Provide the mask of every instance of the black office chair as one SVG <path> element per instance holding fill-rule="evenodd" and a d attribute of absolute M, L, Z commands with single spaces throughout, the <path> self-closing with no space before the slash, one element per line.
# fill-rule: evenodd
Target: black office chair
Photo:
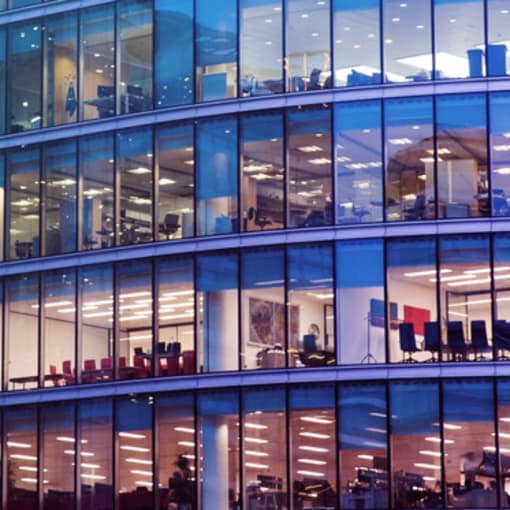
<path fill-rule="evenodd" d="M 403 352 L 403 357 L 402 362 L 411 363 L 419 361 L 413 358 L 412 359 L 412 354 L 419 351 L 416 342 L 413 323 L 401 323 L 399 326 L 399 333 L 400 347 Z M 406 354 L 409 356 L 406 358 Z"/>
<path fill-rule="evenodd" d="M 415 201 L 414 206 L 403 210 L 403 216 L 405 220 L 418 220 L 426 218 L 426 198 L 424 194 L 418 194 Z"/>
<path fill-rule="evenodd" d="M 160 342 L 158 342 L 157 346 L 158 354 L 163 354 L 165 353 L 165 349 L 166 345 L 164 341 Z"/>
<path fill-rule="evenodd" d="M 506 352 L 510 352 L 510 324 L 505 320 L 494 320 L 493 336 L 494 342 L 497 353 L 497 360 L 510 360 L 510 356 L 504 353 Z"/>
<path fill-rule="evenodd" d="M 180 215 L 176 214 L 169 213 L 165 215 L 163 223 L 159 224 L 159 232 L 165 234 L 167 237 L 167 241 L 171 235 L 175 234 L 180 227 L 179 220 L 179 216 Z"/>
<path fill-rule="evenodd" d="M 429 352 L 433 355 L 427 361 L 435 362 L 439 362 L 439 353 L 441 348 L 441 343 L 440 339 L 438 322 L 424 322 L 424 350 Z M 436 358 L 435 354 L 438 355 Z"/>
<path fill-rule="evenodd" d="M 451 356 L 450 360 L 456 361 L 460 361 L 465 360 L 466 356 L 466 347 L 464 333 L 463 329 L 463 325 L 461 321 L 448 321 L 447 324 L 447 343 Z"/>
<path fill-rule="evenodd" d="M 475 359 L 478 360 L 486 359 L 482 354 L 491 352 L 491 347 L 488 342 L 485 320 L 472 320 L 471 323 L 471 341 L 475 355 Z"/>

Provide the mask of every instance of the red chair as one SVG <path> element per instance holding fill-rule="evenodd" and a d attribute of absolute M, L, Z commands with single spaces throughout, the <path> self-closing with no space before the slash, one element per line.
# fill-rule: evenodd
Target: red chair
<path fill-rule="evenodd" d="M 147 375 L 147 371 L 145 363 L 145 357 L 143 356 L 139 356 L 135 355 L 133 358 L 133 365 L 136 369 L 136 376 L 139 377 L 146 377 Z"/>
<path fill-rule="evenodd" d="M 173 357 L 168 357 L 166 358 L 167 362 L 167 374 L 165 375 L 172 376 L 177 375 L 179 371 L 179 361 L 178 357 L 177 357 L 171 356 Z"/>
<path fill-rule="evenodd" d="M 54 386 L 60 386 L 60 382 L 59 378 L 56 377 L 58 374 L 56 365 L 50 365 L 50 375 L 55 377 L 53 377 L 51 378 L 51 382 L 52 380 Z"/>
<path fill-rule="evenodd" d="M 190 374 L 194 374 L 195 372 L 195 352 L 192 350 L 186 350 L 188 351 L 183 351 L 182 356 L 182 373 L 187 375 Z"/>
<path fill-rule="evenodd" d="M 94 374 L 86 372 L 94 372 L 97 370 L 96 367 L 96 363 L 95 359 L 89 359 L 84 361 L 84 370 L 82 374 L 82 382 L 85 383 L 89 383 L 94 382 Z"/>
<path fill-rule="evenodd" d="M 119 359 L 119 367 L 124 368 L 127 366 L 127 360 L 126 356 L 120 356 Z"/>
<path fill-rule="evenodd" d="M 112 364 L 112 358 L 110 357 L 106 357 L 108 358 L 102 358 L 100 362 L 101 369 L 112 369 L 113 365 Z"/>
<path fill-rule="evenodd" d="M 62 366 L 63 377 L 66 385 L 71 385 L 75 383 L 75 372 L 72 368 L 72 364 L 71 360 L 67 360 L 63 361 Z"/>

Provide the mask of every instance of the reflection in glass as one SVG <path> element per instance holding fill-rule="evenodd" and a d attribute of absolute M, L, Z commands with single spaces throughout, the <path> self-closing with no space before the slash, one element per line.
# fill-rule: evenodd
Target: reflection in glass
<path fill-rule="evenodd" d="M 6 96 L 6 30 L 2 27 L 0 30 L 0 99 L 0 132 L 2 135 L 5 131 L 5 118 Z M 0 0 L 0 9 L 2 9 L 2 1 Z"/>
<path fill-rule="evenodd" d="M 510 12 L 507 0 L 487 0 L 487 20 L 488 32 L 487 37 L 488 41 L 487 52 L 487 76 L 502 76 L 507 75 L 510 70 L 508 63 L 510 44 L 510 26 L 508 22 Z"/>
<path fill-rule="evenodd" d="M 510 480 L 508 476 L 508 470 L 510 466 L 510 384 L 509 380 L 500 380 L 496 382 L 497 388 L 497 421 L 496 430 L 498 430 L 498 435 L 500 479 L 499 488 L 500 486 L 500 502 L 501 506 L 506 506 L 510 492 Z M 496 449 L 484 449 L 484 457 L 489 470 L 492 468 L 492 472 L 496 473 Z"/>
<path fill-rule="evenodd" d="M 509 359 L 510 355 L 510 324 L 506 323 L 510 320 L 510 289 L 508 284 L 510 265 L 510 236 L 505 233 L 498 233 L 493 238 L 493 281 L 494 293 L 493 297 L 494 307 L 494 315 L 493 338 L 494 346 L 497 359 Z"/>
<path fill-rule="evenodd" d="M 335 105 L 335 157 L 337 180 L 337 222 L 341 224 L 382 221 L 382 168 L 381 119 L 381 103 L 377 101 L 364 101 L 360 102 L 344 103 Z"/>

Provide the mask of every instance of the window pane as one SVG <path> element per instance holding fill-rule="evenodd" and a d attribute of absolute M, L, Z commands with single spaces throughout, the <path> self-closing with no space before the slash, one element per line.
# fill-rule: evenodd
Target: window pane
<path fill-rule="evenodd" d="M 359 504 L 363 502 L 363 508 L 388 508 L 388 470 L 387 447 L 387 430 L 386 387 L 380 384 L 372 385 L 349 384 L 340 386 L 339 391 L 339 458 L 343 508 L 357 508 Z"/>
<path fill-rule="evenodd" d="M 0 225 L 3 225 L 0 228 L 0 261 L 4 261 L 4 255 L 7 251 L 7 257 L 9 257 L 9 248 L 6 248 L 5 243 L 4 245 L 6 239 L 9 239 L 9 236 L 6 231 L 7 231 L 9 227 L 6 222 L 5 217 L 5 203 L 4 207 L 0 208 Z M 5 171 L 6 167 L 5 162 L 5 153 L 0 153 L 0 196 L 5 200 L 6 187 L 5 184 Z"/>
<path fill-rule="evenodd" d="M 493 242 L 494 258 L 493 263 L 494 279 L 493 277 L 494 295 L 493 299 L 494 305 L 494 322 L 493 335 L 497 358 L 504 360 L 508 358 L 510 347 L 510 325 L 507 324 L 507 320 L 510 319 L 510 295 L 507 282 L 508 276 L 507 272 L 510 262 L 510 235 L 502 233 L 494 236 Z"/>
<path fill-rule="evenodd" d="M 245 250 L 241 252 L 242 284 L 241 306 L 242 328 L 242 369 L 271 368 L 280 368 L 285 367 L 285 360 L 286 338 L 285 331 L 286 323 L 285 319 L 284 258 L 284 249 L 266 248 L 265 249 Z"/>
<path fill-rule="evenodd" d="M 238 267 L 237 254 L 226 253 L 224 254 L 200 255 L 197 259 L 197 294 L 199 314 L 197 318 L 197 345 L 201 370 L 205 372 L 210 372 L 230 370 L 238 370 L 239 365 L 238 352 L 238 288 Z"/>
<path fill-rule="evenodd" d="M 0 133 L 4 134 L 5 130 L 5 118 L 6 96 L 6 31 L 3 27 L 0 30 Z M 2 5 L 1 0 L 0 0 L 0 9 Z"/>
<path fill-rule="evenodd" d="M 43 212 L 45 223 L 43 253 L 49 255 L 71 252 L 76 250 L 76 214 L 77 196 L 76 187 L 77 178 L 76 163 L 77 159 L 76 150 L 76 141 L 72 140 L 53 144 L 46 144 L 43 148 L 44 168 L 44 178 L 42 183 L 43 191 Z"/>
<path fill-rule="evenodd" d="M 283 203 L 284 189 L 283 121 L 282 114 L 256 114 L 254 115 L 242 115 L 241 120 L 241 155 L 242 159 L 241 180 L 242 191 L 241 195 L 243 216 L 242 231 L 253 231 L 276 228 L 284 228 L 284 207 Z"/>
<path fill-rule="evenodd" d="M 104 5 L 80 11 L 82 64 L 81 71 L 81 84 L 82 94 L 80 106 L 81 110 L 81 120 L 109 117 L 115 113 L 115 100 L 114 77 L 115 60 L 114 45 L 114 3 Z"/>
<path fill-rule="evenodd" d="M 152 21 L 153 13 L 151 0 L 123 0 L 118 3 L 118 27 L 120 44 L 118 50 L 120 54 L 120 83 L 118 87 L 118 97 L 120 104 L 118 108 L 118 113 L 132 113 L 146 111 L 152 109 L 152 89 L 153 85 L 152 78 L 153 74 L 152 69 L 153 52 L 152 45 Z"/>
<path fill-rule="evenodd" d="M 487 13 L 488 35 L 487 58 L 487 76 L 502 76 L 508 74 L 507 57 L 508 50 L 510 49 L 510 27 L 508 23 L 509 12 L 507 0 L 487 0 Z"/>
<path fill-rule="evenodd" d="M 9 52 L 8 56 L 9 68 L 7 88 L 9 132 L 19 132 L 41 127 L 41 63 L 42 59 L 41 42 L 41 23 L 36 19 L 28 23 L 9 26 L 8 33 L 8 44 Z"/>
<path fill-rule="evenodd" d="M 335 124 L 336 142 L 335 151 L 337 182 L 337 220 L 340 224 L 382 221 L 382 157 L 381 124 L 381 105 L 379 101 L 360 102 L 337 104 L 335 108 Z"/>
<path fill-rule="evenodd" d="M 497 408 L 497 423 L 498 435 L 500 479 L 498 486 L 500 487 L 500 503 L 502 507 L 507 505 L 509 489 L 508 469 L 510 464 L 510 398 L 510 381 L 506 380 L 499 380 L 497 383 L 497 393 L 498 397 Z M 496 448 L 489 448 L 485 447 L 483 453 L 483 462 L 488 472 L 496 474 Z"/>
<path fill-rule="evenodd" d="M 281 0 L 241 0 L 239 4 L 241 25 L 240 30 L 241 73 L 240 96 L 256 96 L 283 92 L 282 40 L 282 13 Z"/>
<path fill-rule="evenodd" d="M 338 297 L 338 308 L 340 343 L 339 359 L 342 364 L 373 362 L 382 363 L 386 362 L 385 347 L 385 325 L 383 244 L 380 239 L 367 240 L 344 241 L 337 244 L 336 258 Z M 361 266 L 364 270 L 360 271 Z"/>
<path fill-rule="evenodd" d="M 485 94 L 458 95 L 438 96 L 436 100 L 436 116 L 437 128 L 436 137 L 438 204 L 438 216 L 448 218 L 456 217 L 485 216 L 489 214 L 486 124 Z M 461 110 L 463 115 L 458 115 Z"/>
<path fill-rule="evenodd" d="M 484 0 L 434 0 L 435 40 L 435 62 L 437 78 L 450 78 L 481 77 L 485 75 L 484 56 Z"/>
<path fill-rule="evenodd" d="M 385 144 L 386 216 L 387 221 L 402 220 L 414 220 L 430 219 L 435 217 L 435 185 L 433 131 L 433 106 L 431 97 L 387 100 L 384 104 L 385 128 Z"/>
<path fill-rule="evenodd" d="M 237 8 L 235 0 L 217 0 L 213 3 L 209 0 L 196 0 L 195 42 L 197 93 L 197 101 L 206 101 L 237 97 Z"/>
<path fill-rule="evenodd" d="M 158 205 L 159 223 L 159 239 L 165 239 L 187 237 L 192 237 L 194 233 L 194 166 L 193 125 L 187 124 L 173 124 L 157 131 L 157 138 L 159 173 L 159 200 Z"/>
<path fill-rule="evenodd" d="M 45 19 L 44 29 L 45 89 L 45 109 L 44 126 L 52 126 L 75 121 L 77 117 L 78 102 L 77 93 L 77 12 L 72 12 Z"/>
<path fill-rule="evenodd" d="M 34 4 L 39 3 L 42 1 L 40 0 L 10 0 L 10 3 L 9 8 L 16 8 L 20 7 Z"/>
<path fill-rule="evenodd" d="M 288 189 L 289 227 L 305 227 L 327 225 L 333 222 L 332 186 L 331 125 L 331 109 L 324 104 L 322 107 L 290 110 L 287 114 L 288 160 L 289 167 L 288 172 L 289 185 Z"/>
<path fill-rule="evenodd" d="M 319 4 L 314 0 L 286 0 L 286 57 L 287 79 L 287 91 L 294 92 L 308 90 L 315 90 L 331 87 L 330 38 L 330 5 L 329 0 L 324 0 Z"/>
<path fill-rule="evenodd" d="M 334 40 L 335 86 L 357 86 L 381 83 L 380 44 L 380 17 L 379 0 L 367 0 L 360 2 L 353 0 L 333 0 L 334 16 Z"/>
<path fill-rule="evenodd" d="M 238 187 L 238 177 L 237 124 L 235 119 L 228 117 L 204 121 L 199 122 L 197 129 L 197 156 L 198 160 L 197 177 L 197 198 L 198 218 L 197 231 L 198 235 L 229 233 L 238 231 L 238 213 L 237 209 Z"/>
<path fill-rule="evenodd" d="M 156 107 L 164 107 L 188 104 L 193 103 L 193 2 L 189 0 L 177 0 L 170 3 L 166 0 L 155 0 L 155 69 Z M 167 36 L 172 33 L 172 37 Z"/>

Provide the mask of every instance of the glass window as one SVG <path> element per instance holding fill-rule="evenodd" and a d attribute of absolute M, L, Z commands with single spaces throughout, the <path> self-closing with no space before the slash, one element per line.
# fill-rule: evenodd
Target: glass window
<path fill-rule="evenodd" d="M 193 103 L 193 0 L 177 0 L 170 3 L 166 0 L 155 0 L 154 4 L 155 14 L 155 71 L 156 107 L 164 107 L 188 104 Z M 173 37 L 168 37 L 169 33 Z"/>
<path fill-rule="evenodd" d="M 119 339 L 117 361 L 119 368 L 119 379 L 125 379 L 149 377 L 153 375 L 152 358 L 153 335 L 152 324 L 153 304 L 152 279 L 152 261 L 138 259 L 117 264 L 117 270 L 118 292 L 116 296 L 117 328 Z"/>
<path fill-rule="evenodd" d="M 164 240 L 186 237 L 192 237 L 194 233 L 194 164 L 193 125 L 189 123 L 173 124 L 157 130 L 158 164 L 159 169 L 158 192 L 158 227 L 159 239 Z"/>
<path fill-rule="evenodd" d="M 283 41 L 282 28 L 282 11 L 281 0 L 241 0 L 239 4 L 240 14 L 240 61 L 241 68 L 240 75 L 240 96 L 257 96 L 283 92 L 283 61 L 282 56 L 283 52 L 282 45 Z"/>
<path fill-rule="evenodd" d="M 500 488 L 500 506 L 507 506 L 510 492 L 510 480 L 508 476 L 508 471 L 510 464 L 510 389 L 508 380 L 500 380 L 496 382 L 498 399 L 497 404 L 497 421 L 496 430 L 498 430 L 499 464 L 499 475 L 500 479 L 498 485 Z M 483 462 L 488 473 L 496 474 L 496 449 L 493 444 L 490 448 L 489 446 L 492 442 L 483 448 Z"/>
<path fill-rule="evenodd" d="M 388 240 L 386 257 L 387 271 L 387 309 L 390 362 L 437 361 L 440 350 L 439 327 L 437 309 L 437 291 L 436 246 L 434 238 L 417 238 L 392 239 Z"/>
<path fill-rule="evenodd" d="M 5 154 L 0 151 L 0 199 L 4 204 L 4 206 L 0 208 L 0 224 L 3 225 L 0 229 L 0 261 L 3 261 L 7 251 L 7 257 L 9 257 L 9 248 L 6 247 L 4 243 L 6 238 L 8 239 L 9 237 L 6 231 L 8 227 L 5 220 Z"/>
<path fill-rule="evenodd" d="M 450 78 L 481 77 L 485 75 L 484 54 L 484 0 L 434 0 L 435 40 L 435 71 L 437 78 Z"/>
<path fill-rule="evenodd" d="M 239 438 L 239 398 L 237 392 L 231 391 L 211 391 L 202 393 L 198 398 L 198 438 L 199 446 L 197 455 L 200 460 L 198 465 L 201 476 L 199 487 L 199 501 L 198 508 L 205 510 L 212 510 L 232 508 L 239 500 L 240 491 Z"/>
<path fill-rule="evenodd" d="M 486 107 L 485 94 L 467 94 L 457 95 L 437 96 L 436 101 L 436 119 L 437 125 L 436 136 L 437 172 L 438 204 L 438 217 L 448 218 L 477 216 L 487 216 L 489 211 L 486 125 Z M 463 115 L 458 115 L 461 110 Z"/>
<path fill-rule="evenodd" d="M 287 253 L 287 276 L 288 336 L 289 340 L 287 348 L 289 366 L 303 366 L 307 367 L 333 365 L 336 363 L 335 357 L 334 312 L 333 247 L 329 244 L 316 244 L 314 245 L 300 245 L 289 247 Z"/>
<path fill-rule="evenodd" d="M 380 13 L 379 0 L 365 0 L 361 2 L 354 0 L 333 0 L 334 46 L 335 86 L 357 86 L 381 83 L 380 20 Z"/>
<path fill-rule="evenodd" d="M 79 402 L 78 409 L 77 431 L 78 445 L 80 456 L 85 461 L 80 463 L 78 469 L 80 484 L 79 510 L 95 510 L 99 508 L 106 510 L 113 510 L 113 485 L 112 474 L 113 464 L 112 453 L 113 447 L 112 402 L 108 399 L 90 399 Z M 133 420 L 137 417 L 133 415 Z"/>
<path fill-rule="evenodd" d="M 156 259 L 157 280 L 160 286 L 155 293 L 158 298 L 158 318 L 159 322 L 157 352 L 159 359 L 158 374 L 172 376 L 180 374 L 191 374 L 196 372 L 195 351 L 195 302 L 194 279 L 194 259 L 190 256 L 174 257 Z"/>
<path fill-rule="evenodd" d="M 153 55 L 152 40 L 152 24 L 153 12 L 151 0 L 123 0 L 118 2 L 117 13 L 117 25 L 119 40 L 120 68 L 120 82 L 118 86 L 118 92 L 117 99 L 119 103 L 117 109 L 118 113 L 135 113 L 150 110 L 152 106 L 153 73 L 152 68 Z"/>
<path fill-rule="evenodd" d="M 290 475 L 292 480 L 291 495 L 291 509 L 318 506 L 337 509 L 335 436 L 336 431 L 334 386 L 322 384 L 316 384 L 312 386 L 298 386 L 290 389 L 289 399 Z"/>
<path fill-rule="evenodd" d="M 445 355 L 450 360 L 464 360 L 468 359 L 483 360 L 492 358 L 492 347 L 487 339 L 492 338 L 491 303 L 491 279 L 489 239 L 487 235 L 477 234 L 468 236 L 444 236 L 439 239 L 439 247 L 440 269 L 439 273 L 441 313 L 443 319 L 442 332 Z"/>
<path fill-rule="evenodd" d="M 233 98 L 237 96 L 237 7 L 235 0 L 218 0 L 213 3 L 209 0 L 196 0 L 195 9 L 195 20 L 196 90 L 197 101 L 203 101 L 218 100 L 228 98 Z"/>
<path fill-rule="evenodd" d="M 410 81 L 417 82 L 430 79 L 432 75 L 432 53 L 431 12 L 430 2 L 424 2 L 420 0 L 408 0 L 404 3 L 400 0 L 383 0 L 383 29 L 385 82 L 397 82 Z"/>
<path fill-rule="evenodd" d="M 5 118 L 6 96 L 6 30 L 2 27 L 0 30 L 0 99 L 0 133 L 4 134 L 5 130 Z M 2 4 L 1 0 L 0 1 L 0 9 L 2 8 Z"/>
<path fill-rule="evenodd" d="M 386 387 L 381 384 L 349 384 L 340 386 L 338 399 L 339 411 L 339 470 L 342 489 L 342 508 L 388 508 L 388 479 Z M 320 449 L 315 449 L 311 451 L 320 451 Z"/>
<path fill-rule="evenodd" d="M 79 154 L 80 176 L 82 183 L 80 202 L 82 216 L 79 225 L 79 241 L 80 249 L 86 250 L 111 247 L 114 243 L 114 153 L 113 145 L 114 143 L 113 134 L 103 134 L 79 138 Z"/>
<path fill-rule="evenodd" d="M 294 92 L 309 90 L 317 90 L 331 87 L 330 34 L 330 0 L 322 0 L 319 5 L 315 0 L 286 0 L 286 53 L 285 62 L 287 73 L 287 91 Z"/>
<path fill-rule="evenodd" d="M 287 467 L 286 434 L 287 428 L 285 410 L 285 393 L 282 387 L 273 387 L 269 389 L 247 389 L 243 391 L 242 399 L 243 411 L 242 419 L 243 441 L 242 450 L 243 462 L 244 500 L 248 509 L 257 508 L 287 508 Z"/>
<path fill-rule="evenodd" d="M 35 18 L 29 22 L 8 26 L 8 55 L 9 69 L 7 87 L 7 99 L 8 131 L 14 133 L 41 127 L 41 65 L 42 61 L 41 38 L 41 23 Z"/>
<path fill-rule="evenodd" d="M 113 334 L 113 267 L 109 264 L 93 266 L 87 266 L 79 268 L 79 286 L 80 318 L 78 323 L 80 327 L 81 349 L 80 363 L 81 383 L 91 383 L 104 380 L 106 375 L 112 378 Z M 67 365 L 64 371 L 65 378 L 72 384 L 75 380 L 75 367 Z M 103 372 L 98 372 L 102 366 L 106 367 Z"/>
<path fill-rule="evenodd" d="M 508 285 L 510 262 L 510 235 L 503 233 L 495 235 L 493 239 L 493 247 L 494 253 L 492 278 L 494 294 L 493 298 L 494 308 L 494 319 L 493 336 L 494 346 L 497 358 L 503 360 L 509 359 L 510 343 L 510 327 L 507 323 L 510 319 L 510 289 Z"/>
<path fill-rule="evenodd" d="M 16 8 L 34 4 L 39 3 L 42 1 L 40 0 L 9 0 L 10 4 L 9 3 L 9 8 Z"/>
<path fill-rule="evenodd" d="M 21 499 L 23 510 L 38 510 L 38 445 L 37 422 L 37 410 L 35 406 L 5 409 L 4 418 L 4 429 L 6 450 L 4 465 L 9 476 L 9 482 L 4 485 L 6 494 L 4 494 L 7 510 L 15 510 L 19 508 Z M 46 473 L 41 477 L 43 482 Z"/>
<path fill-rule="evenodd" d="M 44 144 L 43 149 L 43 155 L 42 206 L 43 221 L 44 223 L 42 251 L 43 255 L 52 255 L 76 251 L 76 238 L 77 172 L 76 168 L 77 156 L 76 140 L 51 144 Z"/>
<path fill-rule="evenodd" d="M 74 122 L 77 118 L 78 103 L 77 92 L 77 11 L 71 12 L 47 18 L 44 23 L 44 37 L 45 95 L 44 99 L 45 103 L 44 127 Z"/>
<path fill-rule="evenodd" d="M 366 101 L 362 102 L 344 103 L 335 105 L 335 157 L 337 184 L 337 222 L 341 224 L 382 221 L 382 198 L 383 194 L 382 173 L 381 106 L 380 101 Z"/>
<path fill-rule="evenodd" d="M 42 274 L 43 304 L 41 311 L 41 320 L 43 325 L 44 343 L 44 386 L 57 386 L 74 382 L 69 380 L 67 367 L 73 366 L 75 357 L 75 329 L 76 303 L 75 299 L 76 289 L 76 278 L 75 271 L 71 268 L 44 273 Z"/>
<path fill-rule="evenodd" d="M 199 121 L 197 129 L 197 156 L 198 160 L 197 175 L 197 234 L 202 235 L 228 233 L 238 231 L 238 167 L 237 124 L 236 119 L 229 117 L 224 117 L 217 119 Z"/>
<path fill-rule="evenodd" d="M 288 183 L 288 208 L 289 212 L 288 227 L 305 227 L 327 225 L 333 223 L 331 132 L 331 111 L 328 105 L 317 108 L 313 108 L 289 110 L 287 116 Z"/>
<path fill-rule="evenodd" d="M 435 217 L 435 184 L 433 132 L 433 105 L 431 97 L 394 99 L 385 101 L 384 106 L 385 130 L 385 143 L 386 217 L 387 221 L 402 220 L 414 220 L 430 219 Z"/>
<path fill-rule="evenodd" d="M 391 434 L 390 441 L 393 477 L 392 482 L 392 500 L 394 508 L 439 508 L 443 506 L 442 488 L 441 484 L 442 476 L 442 451 L 441 444 L 443 439 L 440 432 L 438 384 L 431 382 L 411 382 L 394 383 L 390 384 L 390 418 Z M 458 462 L 454 467 L 458 469 Z"/>
<path fill-rule="evenodd" d="M 153 426 L 152 411 L 153 397 L 134 395 L 128 398 L 123 398 L 117 401 L 116 412 L 116 438 L 118 457 L 118 488 L 119 510 L 127 510 L 133 508 L 152 508 L 154 504 L 153 489 L 153 473 L 152 434 Z"/>
<path fill-rule="evenodd" d="M 115 72 L 114 17 L 114 4 L 106 4 L 101 6 L 80 10 L 81 35 L 81 53 L 80 84 L 81 88 L 80 119 L 85 120 L 108 117 L 115 114 L 115 97 L 114 76 Z"/>
<path fill-rule="evenodd" d="M 156 436 L 158 440 L 158 446 L 156 450 L 158 457 L 159 481 L 159 496 L 160 508 L 171 508 L 171 503 L 189 510 L 196 510 L 196 441 L 194 399 L 191 393 L 158 396 L 156 400 Z"/>
<path fill-rule="evenodd" d="M 382 363 L 386 362 L 385 332 L 384 275 L 383 242 L 379 239 L 363 240 L 343 241 L 337 244 L 336 259 L 338 295 L 339 355 L 339 360 L 342 364 L 365 363 Z"/>
<path fill-rule="evenodd" d="M 63 510 L 75 510 L 75 484 L 74 469 L 76 458 L 75 446 L 76 442 L 74 421 L 75 415 L 74 403 L 62 402 L 62 403 L 46 404 L 40 408 L 40 424 L 42 448 L 41 468 L 43 473 L 43 502 L 42 509 L 47 510 L 52 510 L 56 508 Z M 31 474 L 38 475 L 37 472 Z"/>
<path fill-rule="evenodd" d="M 488 452 L 492 452 L 493 458 L 495 449 L 494 414 L 494 391 L 492 383 L 483 379 L 475 380 L 451 380 L 443 382 L 443 433 L 445 476 L 447 487 L 448 506 L 458 504 L 466 508 L 492 508 L 497 506 L 497 482 L 495 476 L 486 476 L 485 468 Z"/>
<path fill-rule="evenodd" d="M 200 366 L 202 372 L 212 372 L 230 370 L 238 370 L 239 365 L 238 328 L 238 258 L 236 253 L 220 253 L 216 254 L 199 255 L 197 259 L 197 307 L 199 312 L 197 319 L 197 346 Z"/>
<path fill-rule="evenodd" d="M 490 113 L 489 117 L 490 121 L 490 136 L 491 188 L 492 216 L 506 216 L 510 215 L 510 204 L 507 197 L 510 197 L 510 144 L 507 142 L 510 137 L 510 94 L 506 92 L 489 94 Z"/>
<path fill-rule="evenodd" d="M 153 165 L 152 130 L 148 129 L 142 130 L 126 130 L 118 133 L 118 159 L 120 206 L 120 220 L 116 223 L 120 224 L 119 239 L 119 245 L 136 244 L 153 240 L 152 233 Z"/>
<path fill-rule="evenodd" d="M 284 227 L 284 171 L 283 138 L 283 117 L 281 113 L 241 115 L 241 189 L 242 231 L 254 231 Z"/>
<path fill-rule="evenodd" d="M 36 387 L 38 383 L 38 336 L 39 322 L 38 318 L 39 300 L 39 285 L 37 273 L 26 276 L 17 276 L 6 279 L 6 308 L 5 329 L 7 336 L 6 340 L 5 365 L 6 372 L 5 376 L 8 381 L 8 389 L 16 390 Z"/>
<path fill-rule="evenodd" d="M 510 48 L 510 28 L 508 22 L 510 12 L 507 0 L 487 0 L 487 19 L 488 30 L 487 63 L 487 76 L 502 76 L 507 75 L 510 70 L 507 53 Z"/>
<path fill-rule="evenodd" d="M 241 303 L 242 337 L 242 369 L 271 368 L 280 368 L 285 367 L 286 335 L 285 298 L 284 276 L 285 272 L 284 250 L 276 248 L 263 248 L 259 249 L 241 251 L 242 285 Z"/>

